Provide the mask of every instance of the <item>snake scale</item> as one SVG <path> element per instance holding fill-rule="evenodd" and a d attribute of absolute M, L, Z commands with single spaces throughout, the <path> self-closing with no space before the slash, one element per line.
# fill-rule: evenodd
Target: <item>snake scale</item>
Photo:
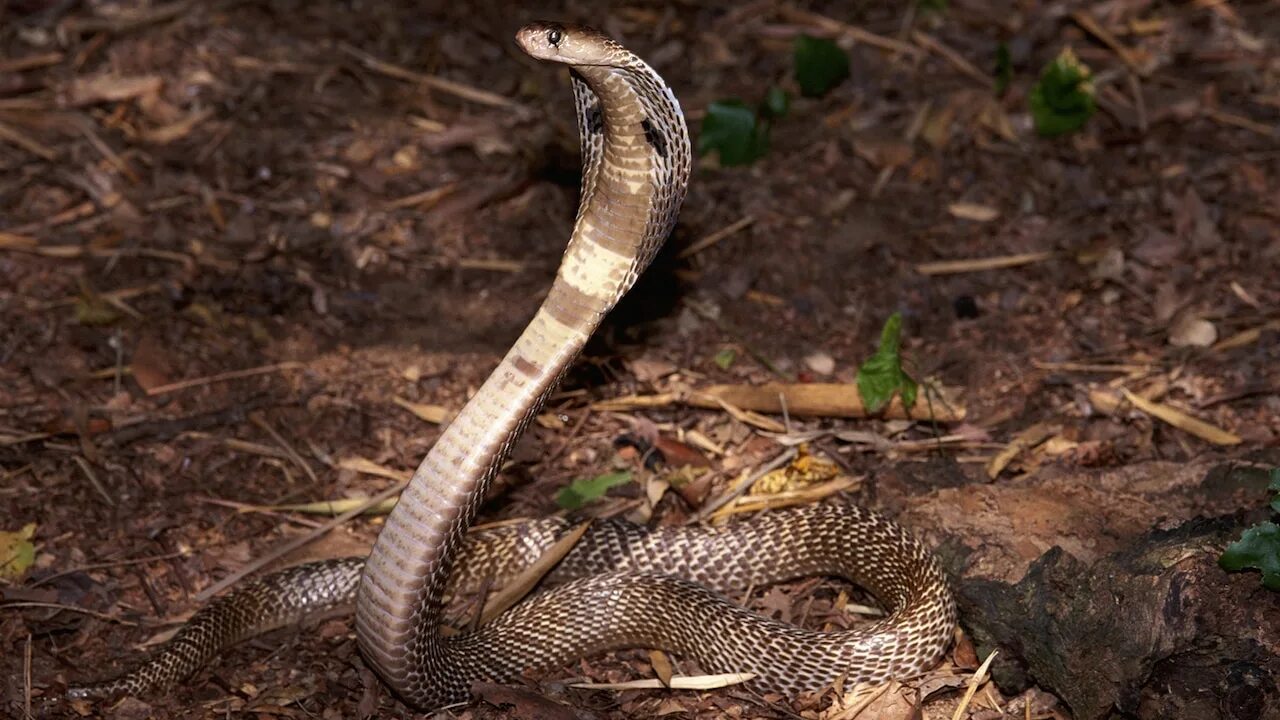
<path fill-rule="evenodd" d="M 380 678 L 408 704 L 426 710 L 466 700 L 474 680 L 509 681 L 525 672 L 557 669 L 593 653 L 624 647 L 662 648 L 693 658 L 708 672 L 751 672 L 756 688 L 792 694 L 822 688 L 837 680 L 874 682 L 916 673 L 937 660 L 951 639 L 957 612 L 946 578 L 935 558 L 899 525 L 856 506 L 825 504 L 772 512 L 721 527 L 665 527 L 652 530 L 615 520 L 596 521 L 544 582 L 548 587 L 479 628 L 450 634 L 441 630 L 447 596 L 512 577 L 571 528 L 559 518 L 468 534 L 480 502 L 511 447 L 604 317 L 643 271 L 671 230 L 685 195 L 691 166 L 690 142 L 684 116 L 672 91 L 651 67 L 608 37 L 587 27 L 535 22 L 519 31 L 516 42 L 532 57 L 569 66 L 581 137 L 584 170 L 580 205 L 563 262 L 543 305 L 489 378 L 451 423 L 418 468 L 367 557 L 325 561 L 285 569 L 245 585 L 205 606 L 145 664 L 118 679 L 70 689 L 74 697 L 151 693 L 185 678 L 228 646 L 255 634 L 354 605 L 359 647 Z M 843 576 L 873 591 L 893 611 L 877 622 L 841 631 L 819 632 L 788 625 L 735 606 L 721 594 L 807 575 Z"/>

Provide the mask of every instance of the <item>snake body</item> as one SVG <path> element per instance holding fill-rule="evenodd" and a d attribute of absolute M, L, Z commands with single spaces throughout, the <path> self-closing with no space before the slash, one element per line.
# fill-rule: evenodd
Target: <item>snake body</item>
<path fill-rule="evenodd" d="M 856 683 L 914 674 L 939 659 L 954 630 L 956 611 L 945 575 L 924 546 L 896 524 L 868 510 L 848 505 L 818 505 L 773 512 L 721 527 L 691 526 L 651 530 L 616 520 L 595 522 L 544 582 L 547 588 L 477 629 L 447 635 L 441 631 L 446 598 L 487 580 L 512 577 L 570 530 L 564 519 L 539 520 L 521 526 L 466 533 L 480 502 L 511 447 L 603 318 L 643 271 L 671 230 L 684 198 L 691 166 L 690 138 L 677 99 L 658 74 L 639 58 L 594 29 L 539 22 L 521 29 L 516 40 L 530 56 L 570 66 L 584 165 L 580 207 L 562 265 L 541 308 L 497 368 L 441 436 L 416 471 L 368 556 L 306 564 L 266 576 L 208 604 L 147 663 L 118 679 L 70 690 L 76 697 L 148 693 L 181 680 L 231 644 L 262 632 L 355 604 L 357 638 L 364 656 L 386 684 L 414 708 L 431 709 L 466 699 L 474 680 L 508 681 L 525 672 L 556 669 L 590 654 L 622 647 L 656 647 L 693 657 L 708 672 L 752 672 L 758 688 L 790 693 L 819 689 L 840 678 Z M 782 623 L 735 606 L 720 594 L 807 575 L 842 576 L 868 588 L 893 610 L 885 619 L 849 630 L 819 633 Z"/>

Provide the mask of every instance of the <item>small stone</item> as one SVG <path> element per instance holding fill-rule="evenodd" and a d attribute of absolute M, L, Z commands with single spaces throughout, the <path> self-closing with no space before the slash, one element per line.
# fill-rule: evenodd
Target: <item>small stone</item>
<path fill-rule="evenodd" d="M 1216 342 L 1218 336 L 1216 328 L 1211 322 L 1194 316 L 1184 316 L 1174 324 L 1169 333 L 1169 341 L 1171 345 L 1178 347 L 1207 347 Z"/>
<path fill-rule="evenodd" d="M 835 369 L 835 362 L 831 355 L 822 351 L 818 351 L 807 355 L 804 359 L 805 365 L 814 372 L 821 375 L 829 375 L 833 373 Z"/>

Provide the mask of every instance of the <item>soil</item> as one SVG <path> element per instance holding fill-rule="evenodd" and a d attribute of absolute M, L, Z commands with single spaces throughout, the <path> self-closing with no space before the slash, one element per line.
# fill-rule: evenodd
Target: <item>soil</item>
<path fill-rule="evenodd" d="M 510 345 L 548 288 L 575 213 L 579 175 L 571 95 L 564 71 L 525 58 L 511 40 L 524 22 L 547 17 L 598 25 L 649 61 L 677 91 L 696 139 L 710 103 L 734 96 L 754 105 L 775 85 L 793 97 L 787 114 L 772 123 L 769 152 L 745 168 L 702 157 L 672 241 L 630 298 L 614 313 L 520 445 L 480 520 L 554 514 L 561 487 L 619 469 L 632 477 L 584 513 L 640 513 L 654 523 L 684 523 L 740 473 L 762 465 L 798 437 L 854 481 L 842 495 L 893 515 L 939 547 L 955 576 L 1013 582 L 1054 545 L 1086 562 L 1178 520 L 1259 508 L 1269 498 L 1255 483 L 1165 500 L 1162 487 L 1186 488 L 1224 462 L 1269 467 L 1280 442 L 1280 11 L 1273 3 L 1030 2 L 866 3 L 625 4 L 602 10 L 589 3 L 95 2 L 12 0 L 0 6 L 0 532 L 34 524 L 35 561 L 0 586 L 0 715 L 16 717 L 411 717 L 362 664 L 347 620 L 252 640 L 168 695 L 101 705 L 61 700 L 66 684 L 116 673 L 200 605 L 197 593 L 324 521 L 274 505 L 375 495 L 393 480 L 353 468 L 360 458 L 392 474 L 413 469 L 441 431 L 418 415 L 459 409 Z M 892 313 L 901 313 L 908 372 L 964 409 L 957 423 L 770 415 L 778 434 L 739 414 L 678 404 L 603 410 L 597 401 L 720 384 L 817 381 L 852 384 Z M 609 682 L 654 677 L 649 653 L 637 650 L 596 657 L 517 689 L 480 689 L 481 700 L 443 717 L 537 717 L 545 694 L 591 717 L 837 717 L 838 692 L 799 701 L 741 690 L 609 692 L 566 688 L 563 678 Z M 1039 137 L 1027 105 L 1040 70 L 1068 46 L 1093 71 L 1097 112 L 1078 133 Z M 799 97 L 792 74 L 792 44 L 799 33 L 837 38 L 851 58 L 851 77 L 821 98 Z M 822 580 L 757 591 L 748 602 L 761 611 L 814 619 L 840 602 L 840 586 Z M 1032 689 L 1010 701 L 987 683 L 965 711 L 970 717 L 1071 717 L 1069 708 Z M 365 553 L 382 521 L 365 516 L 276 562 Z M 714 471 L 703 493 L 646 494 L 688 458 Z M 940 693 L 946 717 L 978 663 L 963 638 L 943 666 L 960 688 Z M 1009 86 L 995 83 L 1000 48 L 1008 51 Z M 934 262 L 994 259 L 996 264 L 939 269 Z M 655 442 L 667 463 L 643 462 Z"/>

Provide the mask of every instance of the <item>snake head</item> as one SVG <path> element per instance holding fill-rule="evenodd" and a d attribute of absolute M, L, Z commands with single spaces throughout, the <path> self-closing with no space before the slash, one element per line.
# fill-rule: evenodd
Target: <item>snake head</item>
<path fill-rule="evenodd" d="M 584 26 L 541 21 L 526 25 L 516 34 L 516 41 L 525 52 L 535 58 L 574 66 L 615 65 L 620 46 L 598 30 Z"/>

